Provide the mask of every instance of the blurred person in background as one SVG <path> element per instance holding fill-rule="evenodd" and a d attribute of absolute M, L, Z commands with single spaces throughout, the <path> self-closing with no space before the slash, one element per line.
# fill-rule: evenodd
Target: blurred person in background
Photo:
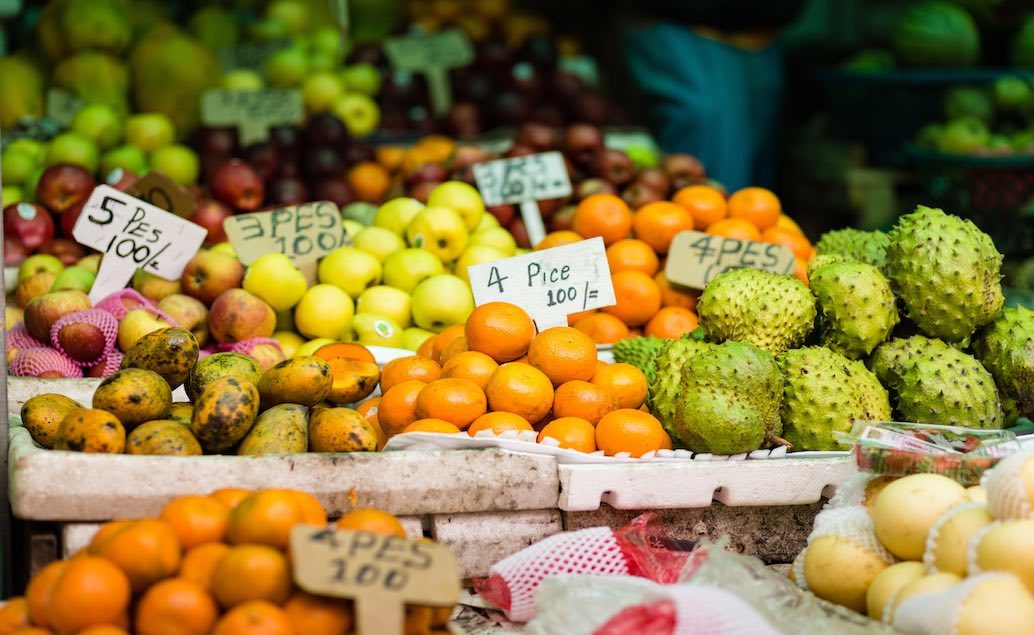
<path fill-rule="evenodd" d="M 777 144 L 784 84 L 782 51 L 776 38 L 796 17 L 807 0 L 616 0 L 628 13 L 622 36 L 625 56 L 634 82 L 638 85 L 658 143 L 666 153 L 685 152 L 698 156 L 710 176 L 732 191 L 751 185 L 773 186 L 778 159 Z"/>

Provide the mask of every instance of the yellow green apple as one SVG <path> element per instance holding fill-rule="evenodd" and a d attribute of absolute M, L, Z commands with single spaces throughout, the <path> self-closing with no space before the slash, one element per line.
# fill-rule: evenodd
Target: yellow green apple
<path fill-rule="evenodd" d="M 403 330 L 403 342 L 402 347 L 408 350 L 415 351 L 429 338 L 434 336 L 434 333 L 418 327 L 410 327 Z"/>
<path fill-rule="evenodd" d="M 281 253 L 271 252 L 262 255 L 249 266 L 243 281 L 243 288 L 262 299 L 276 311 L 286 311 L 298 304 L 308 287 L 305 277 L 289 257 Z"/>
<path fill-rule="evenodd" d="M 446 181 L 433 189 L 428 196 L 428 206 L 441 206 L 450 207 L 458 212 L 463 218 L 469 231 L 478 227 L 481 219 L 485 212 L 485 206 L 479 192 L 470 184 L 460 181 Z"/>
<path fill-rule="evenodd" d="M 469 230 L 463 218 L 454 208 L 441 206 L 427 206 L 416 214 L 405 230 L 409 246 L 425 249 L 436 255 L 444 262 L 452 261 L 459 257 L 466 248 L 469 241 Z"/>
<path fill-rule="evenodd" d="M 354 305 L 352 299 L 343 290 L 331 284 L 317 284 L 307 290 L 295 308 L 295 322 L 297 330 L 304 336 L 311 338 L 339 338 L 350 326 L 354 313 Z"/>
<path fill-rule="evenodd" d="M 329 338 L 317 338 L 307 341 L 298 347 L 292 357 L 301 357 L 310 356 L 325 345 L 339 341 L 340 340 Z"/>
<path fill-rule="evenodd" d="M 449 326 L 464 322 L 475 307 L 473 296 L 470 287 L 460 277 L 444 274 L 430 277 L 418 284 L 411 297 L 413 320 L 418 327 L 435 332 L 440 332 Z"/>
<path fill-rule="evenodd" d="M 426 250 L 417 248 L 408 248 L 397 252 L 388 257 L 383 266 L 383 279 L 384 283 L 410 294 L 421 281 L 429 277 L 445 273 L 445 269 L 441 261 L 437 256 Z"/>
<path fill-rule="evenodd" d="M 374 256 L 382 263 L 391 255 L 406 248 L 405 242 L 399 235 L 383 227 L 372 226 L 366 227 L 355 236 L 353 246 Z"/>
<path fill-rule="evenodd" d="M 471 245 L 464 252 L 456 262 L 454 269 L 454 274 L 469 284 L 469 277 L 467 269 L 470 266 L 504 259 L 509 256 L 501 250 L 495 247 L 487 245 Z"/>
<path fill-rule="evenodd" d="M 404 343 L 403 328 L 397 323 L 386 317 L 374 314 L 357 314 L 351 323 L 351 340 L 366 346 L 380 346 L 396 348 L 401 348 Z"/>
<path fill-rule="evenodd" d="M 290 358 L 294 356 L 295 352 L 306 342 L 300 335 L 292 331 L 275 331 L 272 337 L 280 346 L 286 358 Z"/>
<path fill-rule="evenodd" d="M 356 303 L 356 314 L 376 314 L 390 319 L 404 328 L 409 326 L 411 321 L 411 304 L 410 295 L 404 291 L 390 286 L 378 285 L 369 288 L 362 292 Z"/>
<path fill-rule="evenodd" d="M 319 264 L 317 271 L 319 282 L 333 285 L 343 290 L 352 298 L 358 298 L 362 291 L 369 287 L 381 283 L 382 269 L 380 261 L 374 256 L 353 246 L 343 246 L 327 254 Z"/>
<path fill-rule="evenodd" d="M 498 226 L 480 230 L 471 235 L 470 241 L 470 245 L 481 245 L 494 247 L 505 253 L 508 257 L 514 255 L 516 251 L 517 245 L 515 240 L 508 230 Z"/>
<path fill-rule="evenodd" d="M 419 211 L 424 208 L 424 204 L 415 199 L 406 197 L 399 197 L 386 202 L 379 207 L 373 219 L 373 225 L 387 229 L 401 236 L 405 233 L 406 228 Z"/>

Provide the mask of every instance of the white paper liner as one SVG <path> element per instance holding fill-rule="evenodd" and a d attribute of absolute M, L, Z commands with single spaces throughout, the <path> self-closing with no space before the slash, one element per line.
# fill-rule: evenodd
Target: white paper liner
<path fill-rule="evenodd" d="M 1034 518 L 1034 509 L 1028 499 L 1022 478 L 1022 469 L 1027 460 L 1034 460 L 1034 452 L 1022 452 L 1005 457 L 990 470 L 984 473 L 981 483 L 985 490 L 988 506 L 995 518 L 1000 520 L 1011 519 Z"/>
<path fill-rule="evenodd" d="M 819 537 L 831 535 L 841 537 L 852 541 L 860 546 L 877 554 L 889 563 L 898 561 L 880 542 L 877 538 L 867 509 L 860 506 L 851 506 L 824 510 L 817 515 L 814 524 L 813 529 L 807 540 L 809 546 Z"/>
<path fill-rule="evenodd" d="M 935 566 L 935 550 L 940 531 L 945 523 L 959 513 L 972 509 L 985 508 L 987 507 L 984 503 L 971 502 L 959 504 L 945 511 L 932 525 L 928 534 L 923 557 L 923 564 L 928 572 L 937 572 L 938 570 Z M 968 550 L 967 548 L 967 562 L 969 561 Z"/>
<path fill-rule="evenodd" d="M 977 553 L 979 544 L 987 533 L 992 529 L 1000 525 L 1003 521 L 996 521 L 978 531 L 970 540 L 967 550 L 967 569 L 970 576 L 984 572 L 977 562 Z"/>
<path fill-rule="evenodd" d="M 907 600 L 898 607 L 893 619 L 894 628 L 908 635 L 956 635 L 957 622 L 963 605 L 975 588 L 987 580 L 1011 576 L 1004 573 L 985 573 L 966 578 L 959 584 L 939 592 L 917 596 Z"/>
<path fill-rule="evenodd" d="M 870 482 L 880 477 L 880 475 L 864 472 L 858 472 L 847 480 L 846 482 L 838 486 L 835 494 L 824 507 L 827 509 L 862 505 L 864 501 L 866 490 Z"/>

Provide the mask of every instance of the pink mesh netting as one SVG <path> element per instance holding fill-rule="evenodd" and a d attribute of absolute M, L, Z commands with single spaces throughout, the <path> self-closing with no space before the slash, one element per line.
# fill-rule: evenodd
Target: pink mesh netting
<path fill-rule="evenodd" d="M 113 315 L 116 319 L 120 320 L 131 310 L 139 309 L 148 311 L 157 317 L 168 322 L 171 326 L 178 327 L 178 322 L 167 313 L 157 308 L 156 304 L 133 289 L 124 289 L 108 296 L 99 301 L 94 308 L 103 310 Z M 127 308 L 123 302 L 124 298 L 128 302 L 136 304 L 131 308 Z"/>
<path fill-rule="evenodd" d="M 500 607 L 510 620 L 524 622 L 535 616 L 534 591 L 545 577 L 559 574 L 612 575 L 631 575 L 629 563 L 613 531 L 605 526 L 554 535 L 528 547 L 492 566 L 488 580 L 474 580 L 475 587 L 480 595 Z"/>
<path fill-rule="evenodd" d="M 95 365 L 112 351 L 116 343 L 119 325 L 118 320 L 111 314 L 105 311 L 96 309 L 83 310 L 63 316 L 53 324 L 50 333 L 50 341 L 54 348 L 71 357 L 66 349 L 62 340 L 61 330 L 65 326 L 84 322 L 93 325 L 102 332 L 104 339 L 104 346 L 100 353 L 91 359 L 74 358 L 77 363 L 84 366 Z"/>
<path fill-rule="evenodd" d="M 106 377 L 118 371 L 124 358 L 124 354 L 116 348 L 112 350 L 98 363 L 89 369 L 89 375 L 93 377 Z"/>
<path fill-rule="evenodd" d="M 12 350 L 19 350 L 29 348 L 33 348 L 46 347 L 46 344 L 34 338 L 27 330 L 23 322 L 19 322 L 6 333 L 6 347 L 8 352 Z"/>
<path fill-rule="evenodd" d="M 45 374 L 50 374 L 65 378 L 76 378 L 83 377 L 82 369 L 72 360 L 59 351 L 44 347 L 22 349 L 17 353 L 8 370 L 9 374 L 16 376 L 39 377 Z"/>

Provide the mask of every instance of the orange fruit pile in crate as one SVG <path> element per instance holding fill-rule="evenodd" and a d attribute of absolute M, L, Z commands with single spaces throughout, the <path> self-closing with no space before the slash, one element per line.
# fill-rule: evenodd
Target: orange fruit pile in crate
<path fill-rule="evenodd" d="M 387 437 L 410 432 L 468 433 L 471 437 L 488 430 L 493 435 L 537 431 L 540 443 L 549 437 L 558 447 L 590 452 L 637 457 L 648 452 L 671 448 L 671 442 L 658 421 L 644 407 L 648 387 L 645 375 L 631 364 L 599 362 L 594 340 L 580 329 L 566 326 L 554 327 L 538 333 L 530 316 L 518 306 L 492 301 L 475 309 L 464 325 L 452 326 L 424 343 L 417 355 L 395 359 L 384 366 L 381 377 L 382 397 L 372 399 L 378 424 Z"/>
<path fill-rule="evenodd" d="M 289 536 L 295 525 L 328 526 L 326 514 L 318 500 L 304 492 L 282 489 L 259 490 L 223 489 L 209 495 L 183 496 L 168 503 L 156 518 L 113 521 L 103 524 L 88 546 L 70 558 L 49 563 L 32 577 L 23 596 L 11 598 L 0 609 L 0 634 L 5 635 L 298 635 L 344 635 L 354 632 L 353 601 L 308 594 L 293 585 Z M 406 538 L 405 530 L 397 518 L 379 509 L 357 508 L 344 515 L 334 524 L 335 528 Z M 444 632 L 452 609 L 406 606 L 405 634 L 410 635 Z"/>
<path fill-rule="evenodd" d="M 677 338 L 697 328 L 696 302 L 699 291 L 669 282 L 664 273 L 665 262 L 672 240 L 680 232 L 694 230 L 726 238 L 772 243 L 789 248 L 796 260 L 796 275 L 806 282 L 807 263 L 814 255 L 814 249 L 798 225 L 784 213 L 779 198 L 766 188 L 750 187 L 735 192 L 727 198 L 723 192 L 708 185 L 690 185 L 679 190 L 670 201 L 655 201 L 633 211 L 622 198 L 609 194 L 592 194 L 578 203 L 571 220 L 571 228 L 550 233 L 536 247 L 537 251 L 599 236 L 604 242 L 616 300 L 616 305 L 570 315 L 568 324 L 588 335 L 596 344 L 610 344 L 634 335 L 649 335 L 666 338 Z"/>

